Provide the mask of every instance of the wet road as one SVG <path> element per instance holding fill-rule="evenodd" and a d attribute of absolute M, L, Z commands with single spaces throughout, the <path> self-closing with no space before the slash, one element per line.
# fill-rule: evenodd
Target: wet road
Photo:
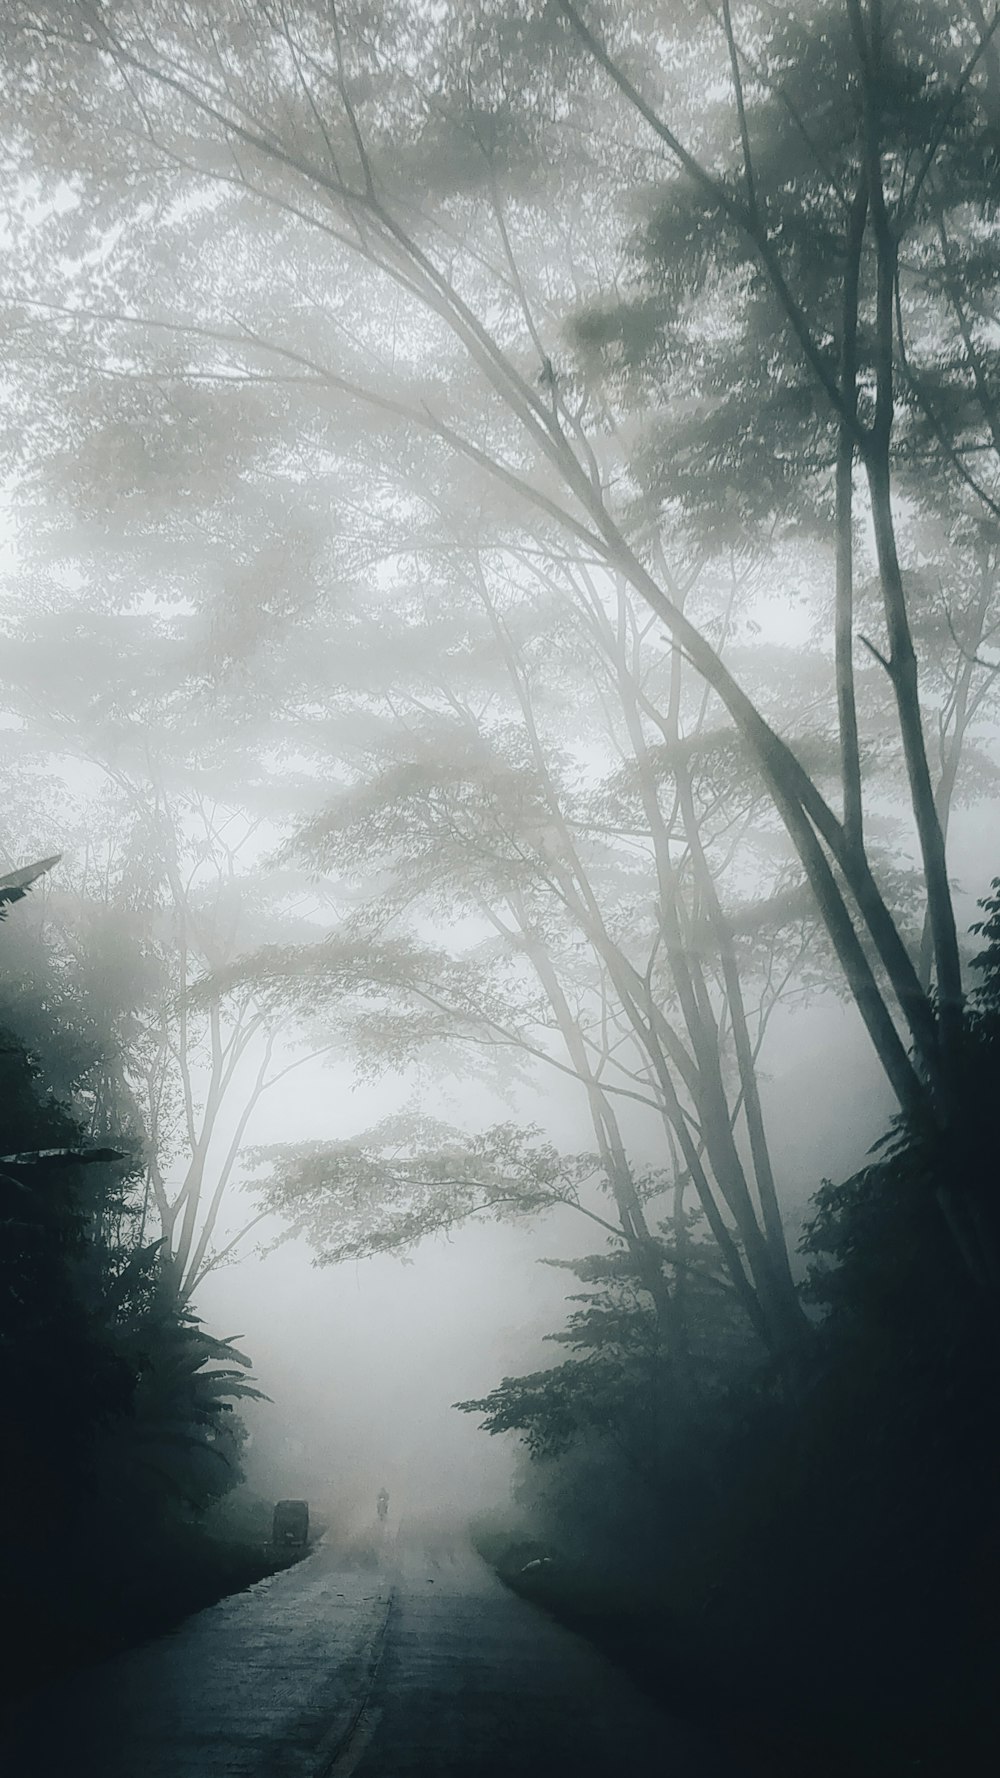
<path fill-rule="evenodd" d="M 337 1552 L 321 1548 L 305 1562 L 193 1618 L 171 1635 L 96 1668 L 36 1701 L 0 1754 L 4 1778 L 188 1778 L 476 1778 L 576 1778 L 623 1773 L 670 1778 L 739 1778 L 731 1760 L 715 1754 L 692 1730 L 663 1716 L 588 1646 L 506 1591 L 464 1541 L 410 1531 L 386 1542 L 379 1567 L 344 1568 Z"/>
<path fill-rule="evenodd" d="M 507 1591 L 466 1543 L 407 1538 L 399 1549 L 383 1647 L 366 1703 L 353 1731 L 330 1768 L 329 1778 L 528 1778 L 594 1777 L 739 1778 L 733 1767 L 686 1726 L 666 1718 L 586 1644 Z"/>

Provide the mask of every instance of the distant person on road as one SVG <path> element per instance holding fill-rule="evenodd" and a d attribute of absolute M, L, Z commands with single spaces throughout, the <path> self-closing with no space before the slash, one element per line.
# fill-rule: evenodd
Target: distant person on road
<path fill-rule="evenodd" d="M 378 1520 L 384 1523 L 387 1518 L 389 1503 L 389 1496 L 387 1491 L 384 1487 L 380 1489 L 377 1498 L 377 1512 Z"/>

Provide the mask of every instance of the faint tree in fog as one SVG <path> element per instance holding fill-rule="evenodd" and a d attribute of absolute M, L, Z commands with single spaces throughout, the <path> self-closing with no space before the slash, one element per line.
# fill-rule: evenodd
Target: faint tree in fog
<path fill-rule="evenodd" d="M 835 467 L 833 526 L 836 543 L 835 642 L 845 836 L 860 860 L 864 856 L 862 763 L 855 689 L 855 463 L 860 465 L 869 494 L 884 650 L 860 635 L 891 687 L 927 884 L 925 981 L 934 952 L 944 1020 L 962 997 L 943 851 L 954 759 L 964 740 L 973 667 L 986 669 L 975 696 L 987 697 L 995 669 L 976 652 L 996 622 L 997 412 L 991 388 L 989 327 L 996 266 L 984 233 L 992 210 L 998 14 L 989 23 L 978 4 L 885 16 L 879 4 L 833 0 L 780 19 L 743 6 L 741 41 L 729 10 L 678 26 L 697 65 L 725 67 L 729 92 L 710 108 L 715 155 L 692 157 L 659 104 L 678 104 L 653 60 L 647 67 L 658 98 L 651 104 L 570 0 L 558 7 L 616 90 L 666 147 L 679 176 L 664 185 L 636 246 L 640 270 L 633 299 L 581 317 L 579 332 L 616 378 L 650 393 L 662 379 L 665 358 L 691 350 L 699 336 L 698 304 L 711 303 L 720 326 L 700 398 L 681 427 L 680 450 L 643 463 L 662 500 L 680 499 L 711 529 L 720 487 L 738 525 L 788 524 L 805 489 L 814 517 L 828 523 L 829 470 Z M 914 640 L 928 602 L 926 536 L 907 539 L 916 561 L 904 576 L 897 540 L 907 527 L 893 507 L 893 488 L 947 515 L 945 552 L 976 565 L 977 592 L 953 599 L 949 629 L 925 655 L 925 671 L 950 661 L 944 696 L 927 702 L 941 713 L 941 748 L 937 782 L 924 748 Z M 729 118 L 740 132 L 737 171 L 719 165 Z M 633 20 L 621 15 L 615 40 L 627 44 Z M 691 115 L 682 99 L 676 129 L 690 131 Z"/>
<path fill-rule="evenodd" d="M 726 8 L 703 19 L 684 16 L 684 50 L 664 60 L 661 12 L 607 9 L 599 37 L 572 5 L 211 7 L 211 31 L 167 0 L 112 15 L 80 3 L 19 8 L 9 33 L 25 128 L 71 171 L 79 206 L 54 224 L 78 254 L 69 285 L 21 293 L 63 310 L 62 336 L 106 375 L 186 375 L 307 393 L 335 425 L 348 408 L 374 426 L 406 427 L 430 463 L 453 455 L 476 467 L 509 509 L 532 508 L 551 533 L 620 578 L 654 611 L 727 711 L 767 786 L 804 868 L 841 968 L 900 1103 L 946 1115 L 962 1003 L 944 840 L 924 739 L 910 589 L 900 565 L 900 518 L 893 494 L 920 415 L 929 478 L 957 480 L 989 511 L 993 496 L 969 466 L 970 451 L 989 450 L 989 318 L 974 318 L 992 259 L 979 223 L 989 212 L 995 28 L 976 9 L 922 8 L 918 20 L 834 0 L 799 24 L 748 8 L 745 42 Z M 669 565 L 671 532 L 692 513 L 684 497 L 648 486 L 649 438 L 661 457 L 684 443 L 683 404 L 717 409 L 720 341 L 747 360 L 765 336 L 770 350 L 757 353 L 768 381 L 801 416 L 819 468 L 836 487 L 829 535 L 838 557 L 833 689 L 836 688 L 844 801 L 841 815 L 724 659 L 710 634 L 687 616 Z M 918 840 L 937 997 L 931 997 L 875 869 L 862 832 L 863 764 L 853 679 L 852 463 L 862 465 L 875 535 L 882 641 L 867 640 L 887 676 Z M 612 306 L 625 283 L 643 293 L 638 348 L 651 340 L 656 411 L 618 377 L 595 381 L 566 349 L 565 317 Z M 665 252 L 656 258 L 656 226 L 623 267 L 616 251 L 614 220 L 635 199 L 674 228 Z M 730 453 L 738 507 L 754 464 L 784 471 L 770 433 L 737 428 Z M 103 120 L 85 152 L 68 151 L 54 128 L 80 101 Z M 991 1262 L 948 1193 L 949 1221 L 975 1272 Z M 931 305 L 928 352 L 910 352 L 913 316 Z M 150 322 L 173 344 L 167 358 L 150 351 Z M 185 287 L 203 266 L 205 274 L 194 313 Z M 113 232 L 129 216 L 137 227 L 132 243 Z M 634 327 L 625 340 L 626 370 L 638 350 Z M 707 326 L 689 327 L 693 293 Z"/>
<path fill-rule="evenodd" d="M 70 854 L 56 887 L 28 929 L 37 948 L 53 947 L 73 994 L 62 1013 L 70 1050 L 74 1031 L 105 1056 L 94 1080 L 91 1118 L 99 1134 L 108 1109 L 128 1106 L 147 1170 L 139 1241 L 158 1235 L 177 1294 L 187 1301 L 210 1270 L 230 1257 L 260 1217 L 245 1215 L 239 1230 L 231 1222 L 240 1155 L 254 1115 L 268 1091 L 309 1057 L 276 1053 L 282 1030 L 247 987 L 191 1005 L 190 988 L 279 932 L 298 937 L 309 928 L 295 905 L 312 902 L 300 874 L 264 868 L 267 774 L 246 769 L 261 735 L 242 733 L 231 705 L 227 723 L 205 680 L 190 673 L 190 643 L 166 615 L 98 614 L 66 602 L 8 626 L 3 695 L 16 727 L 18 767 L 6 811 L 8 845 L 24 845 L 35 832 L 59 833 Z M 87 790 L 68 814 L 65 773 L 88 768 Z M 28 1029 L 40 1023 L 29 967 L 22 996 Z"/>
<path fill-rule="evenodd" d="M 12 1532 L 4 1569 L 23 1639 L 50 1655 L 79 1613 L 88 1623 L 86 1593 L 121 1586 L 120 1562 L 133 1586 L 146 1539 L 161 1534 L 172 1506 L 203 1508 L 238 1482 L 242 1430 L 231 1409 L 234 1398 L 260 1398 L 248 1379 L 249 1361 L 230 1342 L 208 1337 L 158 1263 L 160 1242 L 148 1240 L 142 1208 L 142 1159 L 128 1091 L 115 1092 L 114 1035 L 93 1013 L 82 966 L 26 929 L 23 907 L 2 929 L 4 977 L 0 998 L 0 1187 L 4 1234 L 0 1264 L 0 1349 L 3 1353 L 8 1455 L 2 1495 L 7 1524 L 23 1528 L 31 1513 L 44 1512 L 54 1538 L 45 1547 Z M 67 1559 L 66 1542 L 80 1545 L 80 1559 Z M 101 1573 L 89 1567 L 96 1546 Z"/>
<path fill-rule="evenodd" d="M 790 981 L 826 979 L 802 954 L 812 936 L 779 853 L 776 871 L 757 862 L 758 895 L 746 903 L 750 866 L 767 834 L 769 805 L 730 734 L 703 732 L 705 701 L 695 686 L 682 701 L 679 663 L 621 607 L 617 642 L 601 606 L 575 614 L 564 598 L 518 582 L 503 559 L 457 557 L 448 593 L 437 578 L 431 613 L 418 591 L 396 592 L 390 630 L 369 613 L 370 667 L 356 660 L 359 743 L 351 760 L 353 780 L 292 842 L 291 851 L 354 889 L 360 905 L 333 944 L 266 949 L 244 966 L 263 994 L 312 1007 L 326 999 L 345 1044 L 397 1064 L 447 1040 L 458 1073 L 462 1046 L 474 1041 L 575 1078 L 583 1088 L 606 1183 L 636 1258 L 648 1249 L 650 1288 L 664 1292 L 662 1240 L 649 1236 L 619 1115 L 632 1102 L 653 1111 L 681 1181 L 694 1188 L 731 1281 L 761 1338 L 779 1349 L 800 1332 L 756 1082 L 756 1058 L 769 1016 Z M 650 738 L 623 696 L 626 683 L 633 702 L 659 686 L 676 724 L 671 746 Z M 333 1146 L 327 1225 L 332 1232 L 343 1208 L 341 1148 Z M 419 942 L 428 925 L 465 935 L 446 953 Z M 743 879 L 738 919 L 724 916 L 720 897 Z M 320 1149 L 312 1145 L 305 1160 L 312 1193 L 321 1174 Z M 371 1014 L 352 1017 L 351 995 L 371 996 Z M 733 1135 L 748 1107 L 749 1152 Z M 695 714 L 691 733 L 680 737 L 681 702 Z M 341 610 L 333 621 L 357 648 Z M 387 657 L 397 662 L 395 683 L 386 683 Z"/>

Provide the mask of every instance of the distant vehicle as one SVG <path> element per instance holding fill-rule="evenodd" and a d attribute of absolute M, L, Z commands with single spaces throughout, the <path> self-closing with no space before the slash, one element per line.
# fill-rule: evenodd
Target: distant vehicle
<path fill-rule="evenodd" d="M 377 1497 L 377 1514 L 380 1521 L 384 1522 L 387 1518 L 389 1503 L 389 1496 L 386 1489 L 382 1488 Z"/>
<path fill-rule="evenodd" d="M 307 1543 L 309 1530 L 309 1509 L 307 1501 L 290 1499 L 277 1502 L 274 1508 L 272 1538 L 273 1544 L 283 1546 L 302 1546 Z"/>

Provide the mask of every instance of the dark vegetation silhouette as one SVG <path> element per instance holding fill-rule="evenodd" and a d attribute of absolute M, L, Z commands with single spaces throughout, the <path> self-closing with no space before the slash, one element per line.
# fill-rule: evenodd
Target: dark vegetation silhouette
<path fill-rule="evenodd" d="M 237 1471 L 240 1359 L 193 1320 L 192 1293 L 265 1217 L 309 1241 L 321 1265 L 408 1251 L 473 1219 L 562 1219 L 604 1246 L 576 1259 L 564 1358 L 461 1405 L 526 1444 L 521 1524 L 480 1533 L 504 1575 L 612 1649 L 677 1708 L 724 1716 L 768 1770 L 963 1770 L 990 1724 L 1000 1222 L 992 1134 L 1000 1021 L 1000 904 L 993 894 L 969 957 L 946 849 L 962 802 L 995 809 L 1000 569 L 1000 13 L 976 0 L 719 0 L 471 0 L 458 3 L 14 0 L 0 26 L 11 178 L 4 271 L 18 585 L 8 604 L 2 695 L 17 750 L 8 778 L 16 857 L 66 846 L 57 982 L 41 953 L 9 990 L 11 1263 L 35 1281 L 7 1305 L 26 1455 L 16 1513 L 48 1486 L 58 1526 L 139 1500 L 150 1561 Z M 810 1002 L 850 1012 L 895 1122 L 865 1168 L 817 1194 L 800 1240 L 767 1106 L 769 1039 Z M 420 1102 L 366 1130 L 245 1148 L 256 1104 L 301 1061 L 331 1051 L 368 1079 L 414 1078 Z M 68 1376 L 42 1325 L 61 1279 L 57 1314 L 85 1381 L 57 1416 Z M 542 1127 L 555 1088 L 580 1108 L 568 1153 Z M 230 1239 L 227 1194 L 241 1180 L 258 1200 Z M 429 1078 L 467 1108 L 465 1125 L 436 1117 Z M 104 994 L 75 996 L 65 957 L 87 964 Z M 66 783 L 82 770 L 103 786 L 67 814 Z M 32 866 L 0 884 L 0 914 L 28 888 Z M 476 1120 L 472 1088 L 519 1108 Z M 73 1594 L 86 1620 L 93 1571 L 83 1555 Z"/>
<path fill-rule="evenodd" d="M 248 1379 L 248 1361 L 230 1341 L 211 1338 L 185 1303 L 161 1258 L 162 1242 L 141 1242 L 142 1135 L 129 1123 L 127 1106 L 95 1101 L 92 1088 L 104 1056 L 96 1032 L 65 1026 L 28 1045 L 17 1024 L 27 991 L 37 1010 L 67 998 L 51 957 L 30 983 L 16 980 L 15 912 L 0 934 L 7 982 L 0 990 L 0 1181 L 3 1241 L 0 1250 L 0 1354 L 4 1400 L 4 1460 L 0 1474 L 5 1606 L 17 1631 L 4 1652 L 2 1696 L 8 1702 L 66 1666 L 151 1633 L 273 1565 L 262 1550 L 218 1543 L 200 1529 L 204 1514 L 240 1482 L 243 1433 L 233 1402 L 260 1395 Z M 14 901 L 10 876 L 0 881 L 3 901 Z"/>
<path fill-rule="evenodd" d="M 810 1340 L 794 1379 L 780 1373 L 711 1292 L 692 1291 L 688 1306 L 701 1383 L 700 1425 L 679 1421 L 659 1362 L 648 1298 L 623 1253 L 571 1264 L 588 1288 L 556 1340 L 574 1349 L 572 1360 L 534 1375 L 507 1379 L 484 1399 L 458 1404 L 492 1433 L 517 1432 L 531 1461 L 521 1477 L 521 1524 L 482 1521 L 479 1543 L 511 1585 L 600 1642 L 660 1698 L 723 1723 L 736 1755 L 758 1760 L 761 1771 L 883 1774 L 972 1770 L 994 1742 L 1000 1547 L 994 1505 L 1000 1480 L 1000 1447 L 995 1410 L 1000 1382 L 993 1293 L 975 1288 L 945 1232 L 941 1180 L 954 1181 L 992 1241 L 998 1215 L 995 1097 L 1000 1061 L 1000 883 L 997 879 L 974 930 L 981 942 L 963 1030 L 961 1083 L 950 1128 L 901 1113 L 858 1174 L 817 1192 L 799 1246 L 808 1264 L 801 1290 L 814 1312 Z"/>

